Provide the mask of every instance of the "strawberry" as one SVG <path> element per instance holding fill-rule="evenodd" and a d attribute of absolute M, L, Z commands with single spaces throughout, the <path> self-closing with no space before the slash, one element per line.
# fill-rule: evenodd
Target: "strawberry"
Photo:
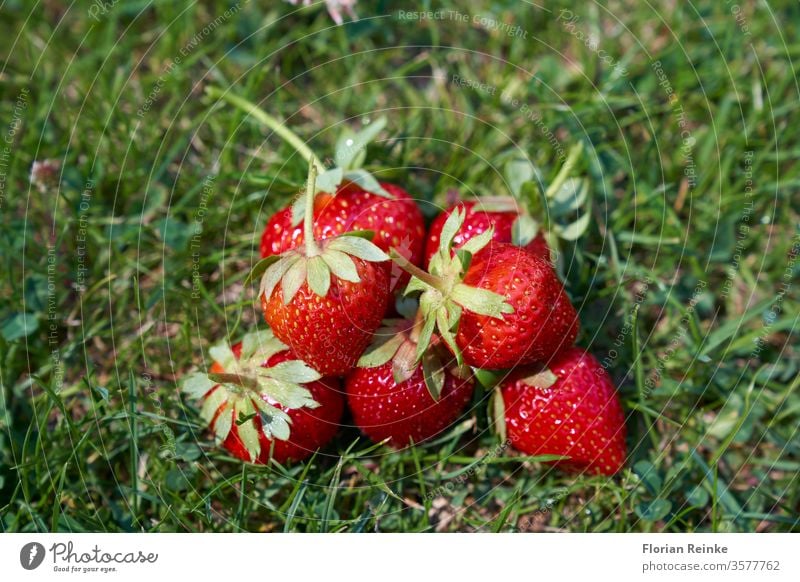
<path fill-rule="evenodd" d="M 492 242 L 493 232 L 492 227 L 467 241 L 453 252 L 453 238 L 463 225 L 465 210 L 457 209 L 448 218 L 443 227 L 440 247 L 431 259 L 429 273 L 414 267 L 397 254 L 393 254 L 394 260 L 413 275 L 405 293 L 420 291 L 420 308 L 425 320 L 419 344 L 425 346 L 435 329 L 460 362 L 482 369 L 502 369 L 549 359 L 559 351 L 571 346 L 577 336 L 579 325 L 577 315 L 551 266 L 544 260 L 521 248 L 508 244 Z"/>
<path fill-rule="evenodd" d="M 576 338 L 579 327 L 577 315 L 553 269 L 547 262 L 516 246 L 500 243 L 492 243 L 475 256 L 463 279 L 463 285 L 488 290 L 503 296 L 505 301 L 512 309 L 501 318 L 491 317 L 467 309 L 463 313 L 455 340 L 470 365 L 487 369 L 509 368 L 521 364 L 547 360 L 560 351 L 571 346 Z"/>
<path fill-rule="evenodd" d="M 386 254 L 370 241 L 355 235 L 347 234 L 317 240 L 313 233 L 313 210 L 316 174 L 316 164 L 311 162 L 306 194 L 303 245 L 279 255 L 263 259 L 256 268 L 265 268 L 259 292 L 265 318 L 277 337 L 291 347 L 294 353 L 323 375 L 342 375 L 353 368 L 379 326 L 390 300 L 390 263 Z"/>
<path fill-rule="evenodd" d="M 453 239 L 453 245 L 458 248 L 472 238 L 492 228 L 493 232 L 492 241 L 497 242 L 518 244 L 546 261 L 550 262 L 550 249 L 541 229 L 536 228 L 536 234 L 530 240 L 520 239 L 518 220 L 529 220 L 512 197 L 502 198 L 483 198 L 470 202 L 460 202 L 441 212 L 431 223 L 425 249 L 425 264 L 429 265 L 431 259 L 439 247 L 442 229 L 448 217 L 457 209 L 465 213 L 464 223 Z"/>
<path fill-rule="evenodd" d="M 345 382 L 348 403 L 356 424 L 372 441 L 379 442 L 387 439 L 390 445 L 397 448 L 424 441 L 442 432 L 456 420 L 472 396 L 474 381 L 470 370 L 466 367 L 442 366 L 442 360 L 453 359 L 446 351 L 435 345 L 429 348 L 422 363 L 415 363 L 414 358 L 417 348 L 416 338 L 419 331 L 418 326 L 409 332 L 410 322 L 398 321 L 387 321 L 388 327 L 376 334 L 376 338 L 385 341 L 382 345 L 364 355 L 359 362 L 359 366 L 348 375 Z"/>
<path fill-rule="evenodd" d="M 183 391 L 203 402 L 201 415 L 209 425 L 217 440 L 234 456 L 245 461 L 266 464 L 270 458 L 280 463 L 303 460 L 331 440 L 335 435 L 345 402 L 334 380 L 322 380 L 320 375 L 299 359 L 268 330 L 249 334 L 231 348 L 225 343 L 212 347 L 210 353 L 214 361 L 208 374 L 196 373 L 189 375 L 183 382 Z"/>
<path fill-rule="evenodd" d="M 612 476 L 622 468 L 626 455 L 624 414 L 615 388 L 607 372 L 594 357 L 576 346 L 561 353 L 549 363 L 549 370 L 519 368 L 500 384 L 503 413 L 498 420 L 505 423 L 505 431 L 512 446 L 529 455 L 560 455 L 567 458 L 554 462 L 558 466 L 570 471 Z"/>
<path fill-rule="evenodd" d="M 368 191 L 353 182 L 346 182 L 332 195 L 322 192 L 316 196 L 314 207 L 314 235 L 319 240 L 335 237 L 350 231 L 374 231 L 374 244 L 385 252 L 395 247 L 407 259 L 417 266 L 421 264 L 425 234 L 424 220 L 421 212 L 411 196 L 399 186 L 383 182 L 379 184 L 388 197 Z M 289 206 L 279 211 L 268 221 L 261 238 L 260 251 L 262 257 L 281 254 L 303 244 L 303 226 L 293 222 L 293 207 Z M 396 266 L 392 273 L 392 289 L 400 288 L 408 282 L 408 275 Z"/>

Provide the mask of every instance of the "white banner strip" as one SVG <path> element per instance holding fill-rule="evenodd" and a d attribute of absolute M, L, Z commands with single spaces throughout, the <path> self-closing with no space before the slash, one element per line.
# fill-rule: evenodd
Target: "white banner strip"
<path fill-rule="evenodd" d="M 188 579 L 215 580 L 249 579 L 270 582 L 279 578 L 290 580 L 350 581 L 375 578 L 384 581 L 429 580 L 438 575 L 443 579 L 488 580 L 508 579 L 540 580 L 549 575 L 557 580 L 598 579 L 621 580 L 746 580 L 757 581 L 800 580 L 800 536 L 794 534 L 329 534 L 5 534 L 0 535 L 0 570 L 3 580 L 80 580 L 87 579 L 127 581 Z"/>

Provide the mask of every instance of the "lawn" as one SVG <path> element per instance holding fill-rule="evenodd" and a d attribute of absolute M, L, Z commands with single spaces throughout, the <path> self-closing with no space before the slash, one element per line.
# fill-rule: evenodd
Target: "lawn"
<path fill-rule="evenodd" d="M 2 531 L 223 532 L 249 531 L 360 532 L 486 531 L 657 532 L 800 531 L 800 340 L 800 163 L 799 5 L 795 2 L 604 3 L 539 7 L 521 1 L 425 2 L 412 9 L 363 0 L 356 7 L 360 20 L 337 26 L 322 5 L 302 9 L 283 2 L 133 0 L 74 4 L 54 0 L 35 6 L 12 0 L 0 6 L 0 211 L 2 215 L 0 296 L 0 527 Z M 586 228 L 560 244 L 558 268 L 582 322 L 578 344 L 589 349 L 613 376 L 626 414 L 629 458 L 614 478 L 571 475 L 503 446 L 486 421 L 490 390 L 479 389 L 458 423 L 434 441 L 397 451 L 371 443 L 349 425 L 309 461 L 284 467 L 243 464 L 214 444 L 194 405 L 179 392 L 183 375 L 209 366 L 208 347 L 265 325 L 248 273 L 259 257 L 259 237 L 267 219 L 301 190 L 308 166 L 291 145 L 222 94 L 234 95 L 282 121 L 322 156 L 331 155 L 341 130 L 385 115 L 389 124 L 368 151 L 367 169 L 416 195 L 428 220 L 452 197 L 509 194 L 506 167 L 515 160 L 530 160 L 544 184 L 552 184 L 568 159 L 568 175 L 587 179 Z"/>

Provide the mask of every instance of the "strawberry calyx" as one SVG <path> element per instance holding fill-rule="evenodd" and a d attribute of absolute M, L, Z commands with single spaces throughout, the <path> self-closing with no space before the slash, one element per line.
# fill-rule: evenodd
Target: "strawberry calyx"
<path fill-rule="evenodd" d="M 375 139 L 380 132 L 386 125 L 387 121 L 386 117 L 380 117 L 357 132 L 347 127 L 337 140 L 334 157 L 335 166 L 320 172 L 317 178 L 314 195 L 320 192 L 328 193 L 335 196 L 341 186 L 345 183 L 354 183 L 362 189 L 373 194 L 389 199 L 393 199 L 392 195 L 384 189 L 373 175 L 362 167 L 366 157 L 366 146 Z M 304 195 L 296 200 L 292 207 L 292 225 L 297 226 L 303 219 L 306 204 Z"/>
<path fill-rule="evenodd" d="M 464 208 L 457 208 L 448 217 L 442 229 L 439 247 L 431 259 L 427 272 L 412 264 L 393 249 L 390 254 L 392 259 L 412 276 L 404 294 L 419 292 L 420 313 L 423 321 L 416 353 L 416 362 L 422 361 L 435 330 L 454 354 L 459 365 L 463 364 L 462 354 L 456 343 L 455 338 L 462 311 L 466 309 L 477 314 L 500 319 L 506 314 L 513 313 L 513 308 L 501 294 L 464 284 L 463 279 L 474 255 L 488 245 L 493 235 L 492 228 L 471 239 L 453 251 L 453 239 L 464 223 L 465 213 Z"/>
<path fill-rule="evenodd" d="M 376 332 L 371 345 L 357 362 L 360 368 L 375 368 L 391 362 L 394 382 L 398 385 L 410 380 L 420 364 L 417 357 L 420 336 L 424 323 L 419 311 L 417 317 L 412 320 L 395 319 L 385 320 L 383 326 Z M 445 370 L 449 371 L 452 375 L 462 379 L 470 378 L 471 373 L 468 367 L 455 364 L 446 352 L 440 347 L 438 337 L 434 336 L 430 340 L 429 346 L 421 358 L 421 363 L 425 385 L 434 401 L 440 400 L 445 381 Z"/>
<path fill-rule="evenodd" d="M 349 232 L 336 237 L 316 240 L 313 233 L 313 201 L 317 175 L 317 167 L 312 158 L 310 165 L 305 197 L 304 234 L 304 244 L 280 255 L 268 257 L 256 264 L 249 278 L 262 272 L 259 296 L 270 297 L 279 283 L 284 305 L 288 305 L 305 282 L 315 294 L 321 297 L 327 297 L 333 276 L 352 283 L 361 282 L 353 257 L 369 262 L 389 261 L 390 257 L 369 240 L 374 234 L 370 231 Z"/>
<path fill-rule="evenodd" d="M 210 348 L 209 352 L 215 364 L 210 372 L 193 372 L 182 381 L 181 391 L 192 399 L 204 399 L 200 415 L 208 425 L 212 425 L 217 444 L 227 439 L 236 421 L 238 435 L 254 463 L 261 453 L 260 432 L 268 439 L 289 440 L 291 419 L 283 409 L 315 408 L 319 406 L 304 384 L 321 380 L 321 375 L 301 360 L 286 360 L 268 368 L 264 365 L 276 354 L 286 351 L 288 347 L 275 337 L 271 330 L 248 333 L 242 340 L 240 355 L 237 359 L 233 349 L 224 341 Z M 253 421 L 257 415 L 261 423 Z"/>

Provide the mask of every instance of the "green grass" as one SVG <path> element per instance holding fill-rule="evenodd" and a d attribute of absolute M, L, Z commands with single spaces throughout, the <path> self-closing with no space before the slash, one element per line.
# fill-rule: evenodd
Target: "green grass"
<path fill-rule="evenodd" d="M 0 294 L 0 526 L 3 531 L 602 531 L 800 531 L 800 420 L 798 316 L 800 177 L 798 5 L 794 2 L 742 3 L 740 23 L 726 2 L 655 4 L 617 2 L 572 9 L 579 20 L 513 1 L 432 5 L 494 18 L 525 30 L 516 36 L 455 20 L 423 23 L 400 19 L 390 2 L 359 3 L 360 21 L 336 28 L 321 7 L 298 11 L 283 2 L 249 2 L 225 19 L 226 2 L 120 1 L 94 21 L 87 9 L 53 1 L 35 8 L 17 0 L 0 7 L 2 122 L 0 152 L 3 181 Z M 582 141 L 585 153 L 573 173 L 590 177 L 592 219 L 585 235 L 561 249 L 561 271 L 583 322 L 579 342 L 606 363 L 619 386 L 628 419 L 630 459 L 624 472 L 614 479 L 569 476 L 498 446 L 486 422 L 487 395 L 480 391 L 459 423 L 437 441 L 399 452 L 373 446 L 349 427 L 309 462 L 284 468 L 242 465 L 214 446 L 193 408 L 182 401 L 176 381 L 192 367 L 207 365 L 210 344 L 263 324 L 245 275 L 257 258 L 259 233 L 270 213 L 285 204 L 304 181 L 306 166 L 291 148 L 238 109 L 203 96 L 208 85 L 228 88 L 282 119 L 318 152 L 330 153 L 341 125 L 385 113 L 389 128 L 369 151 L 369 168 L 421 197 L 429 217 L 453 187 L 465 195 L 507 193 L 501 169 L 504 159 L 528 155 L 549 181 L 560 167 L 559 153 Z M 61 170 L 39 187 L 28 181 L 32 163 L 59 160 Z M 452 75 L 498 87 L 495 91 L 455 86 Z M 591 33 L 612 60 L 604 62 L 583 40 Z M 523 104 L 542 119 L 529 119 Z"/>

